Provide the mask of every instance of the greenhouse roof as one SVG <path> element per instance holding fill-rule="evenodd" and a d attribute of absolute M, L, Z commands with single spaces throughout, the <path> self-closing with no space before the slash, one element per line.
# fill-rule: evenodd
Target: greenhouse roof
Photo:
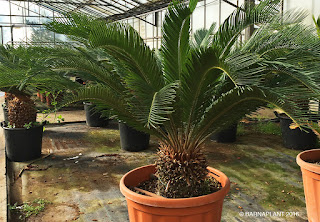
<path fill-rule="evenodd" d="M 160 9 L 166 7 L 172 0 L 28 0 L 28 2 L 36 3 L 41 6 L 63 14 L 74 12 L 79 12 L 88 14 L 92 16 L 99 17 L 104 17 L 114 21 L 136 16 Z"/>

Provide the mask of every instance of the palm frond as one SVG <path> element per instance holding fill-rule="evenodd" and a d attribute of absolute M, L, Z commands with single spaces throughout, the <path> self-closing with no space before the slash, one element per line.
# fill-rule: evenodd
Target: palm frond
<path fill-rule="evenodd" d="M 191 9 L 184 4 L 180 3 L 174 2 L 169 8 L 164 20 L 162 30 L 163 34 L 162 45 L 161 44 L 162 61 L 164 76 L 168 84 L 179 80 L 181 74 L 185 66 L 186 60 L 188 56 L 190 48 L 189 40 L 190 32 L 190 17 L 192 13 Z"/>
<path fill-rule="evenodd" d="M 213 32 L 216 27 L 216 23 L 213 23 L 208 30 L 204 28 L 198 30 L 197 29 L 193 35 L 193 39 L 192 46 L 194 48 L 207 47 L 209 47 L 213 44 L 212 43 Z"/>
<path fill-rule="evenodd" d="M 197 131 L 198 133 L 193 136 L 196 138 L 196 144 L 200 144 L 214 132 L 219 131 L 227 126 L 232 124 L 243 118 L 244 115 L 252 112 L 263 106 L 266 106 L 267 104 L 271 104 L 280 109 L 284 111 L 288 116 L 292 118 L 299 123 L 303 124 L 302 120 L 297 120 L 294 112 L 300 108 L 296 104 L 289 100 L 286 100 L 285 97 L 281 97 L 277 94 L 272 92 L 265 89 L 261 89 L 257 87 L 238 87 L 231 90 L 213 102 L 215 103 L 209 111 L 203 117 L 199 122 L 197 126 Z"/>
<path fill-rule="evenodd" d="M 68 72 L 70 76 L 70 74 L 78 76 L 84 80 L 88 80 L 100 83 L 103 83 L 114 90 L 118 93 L 122 93 L 124 91 L 124 87 L 121 85 L 121 81 L 118 75 L 113 74 L 113 67 L 109 65 L 105 61 L 105 55 L 98 51 L 102 50 L 94 49 L 90 49 L 78 48 L 74 49 L 64 48 L 60 48 L 52 52 L 47 60 L 49 63 L 52 70 L 57 71 L 61 71 Z"/>
<path fill-rule="evenodd" d="M 146 122 L 145 126 L 149 128 L 156 128 L 164 122 L 168 121 L 169 120 L 168 115 L 174 112 L 173 106 L 172 106 L 175 100 L 176 94 L 176 89 L 179 85 L 176 83 L 172 83 L 167 85 L 153 95 L 153 99 L 150 105 L 148 103 L 146 107 L 149 112 L 148 114 L 141 112 L 142 111 L 140 108 L 139 113 L 135 112 L 138 118 L 140 118 L 143 123 Z"/>
<path fill-rule="evenodd" d="M 15 92 L 20 91 L 20 93 L 30 94 L 38 89 L 55 90 L 63 90 L 70 89 L 68 90 L 76 89 L 78 85 L 59 73 L 53 72 L 48 67 L 45 58 L 47 56 L 50 49 L 39 47 L 21 47 L 15 48 L 8 46 L 0 46 L 0 89 L 3 91 L 10 91 L 14 90 Z"/>
<path fill-rule="evenodd" d="M 279 13 L 281 5 L 281 0 L 267 0 L 261 2 L 257 5 L 253 6 L 245 4 L 235 10 L 223 23 L 213 37 L 213 47 L 217 48 L 221 52 L 221 58 L 229 54 L 231 49 L 239 36 L 244 29 L 251 25 L 255 24 L 268 23 L 275 15 Z"/>
<path fill-rule="evenodd" d="M 79 101 L 89 101 L 93 102 L 98 110 L 110 110 L 110 113 L 115 115 L 118 119 L 123 121 L 134 127 L 139 130 L 161 137 L 157 131 L 153 128 L 145 128 L 145 121 L 141 121 L 138 116 L 134 113 L 130 112 L 130 108 L 128 104 L 125 99 L 120 96 L 115 94 L 114 91 L 102 84 L 99 84 L 94 86 L 90 87 L 83 88 L 77 91 L 77 93 L 65 99 L 62 105 L 63 106 Z"/>
<path fill-rule="evenodd" d="M 317 32 L 319 39 L 320 37 L 320 15 L 317 19 L 313 16 L 315 15 L 312 16 Z"/>

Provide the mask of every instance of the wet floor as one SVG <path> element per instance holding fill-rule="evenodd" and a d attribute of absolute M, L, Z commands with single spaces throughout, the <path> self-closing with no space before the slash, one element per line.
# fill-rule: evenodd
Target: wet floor
<path fill-rule="evenodd" d="M 20 171 L 29 163 L 10 163 L 9 167 L 13 171 L 10 189 L 11 204 L 16 202 L 20 204 L 38 199 L 44 199 L 51 202 L 42 213 L 31 217 L 26 221 L 44 221 L 48 222 L 79 221 L 128 222 L 128 217 L 125 199 L 120 192 L 118 186 L 121 177 L 130 170 L 140 166 L 153 163 L 156 159 L 157 141 L 151 137 L 150 149 L 140 152 L 132 153 L 121 150 L 117 122 L 112 122 L 108 128 L 95 128 L 86 126 L 85 123 L 69 124 L 61 126 L 47 126 L 44 133 L 43 146 L 43 158 L 33 163 L 25 171 Z M 289 150 L 282 147 L 281 140 L 279 136 L 246 133 L 238 138 L 237 142 L 233 144 L 219 144 L 209 140 L 205 150 L 210 165 L 224 172 L 232 182 L 231 191 L 225 200 L 222 221 L 306 221 L 306 214 L 300 170 L 295 162 L 295 156 L 299 151 Z M 283 216 L 263 217 L 241 216 L 243 212 L 281 212 L 298 212 L 290 217 Z M 17 217 L 13 214 L 11 221 L 18 221 Z"/>

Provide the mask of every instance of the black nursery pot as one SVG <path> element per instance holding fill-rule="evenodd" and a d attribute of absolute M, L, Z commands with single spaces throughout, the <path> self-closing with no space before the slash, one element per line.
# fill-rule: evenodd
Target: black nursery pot
<path fill-rule="evenodd" d="M 311 129 L 307 129 L 307 128 L 304 129 L 305 131 L 300 130 L 300 128 L 292 129 L 290 129 L 290 125 L 293 121 L 288 117 L 279 115 L 280 123 L 282 134 L 283 142 L 285 147 L 288 148 L 300 150 L 304 150 L 314 148 L 316 145 L 317 140 L 317 136 L 315 135 Z"/>
<path fill-rule="evenodd" d="M 231 143 L 236 141 L 237 129 L 237 124 L 232 124 L 232 125 L 225 129 L 217 133 L 211 135 L 210 139 L 213 140 L 215 140 L 220 143 Z"/>
<path fill-rule="evenodd" d="M 101 117 L 101 113 L 96 110 L 95 109 L 95 105 L 94 105 L 90 103 L 84 103 L 84 107 L 86 115 L 86 122 L 88 126 L 93 127 L 100 127 L 108 125 L 109 120 Z"/>
<path fill-rule="evenodd" d="M 5 122 L 2 122 L 1 125 L 4 130 L 6 155 L 11 161 L 18 162 L 27 161 L 39 158 L 41 155 L 42 142 L 43 132 L 43 125 L 36 126 L 29 129 L 23 128 L 9 128 L 5 126 Z"/>
<path fill-rule="evenodd" d="M 135 152 L 140 151 L 147 149 L 149 145 L 150 135 L 136 130 L 129 126 L 123 123 L 119 122 L 120 138 L 121 148 L 127 151 Z"/>

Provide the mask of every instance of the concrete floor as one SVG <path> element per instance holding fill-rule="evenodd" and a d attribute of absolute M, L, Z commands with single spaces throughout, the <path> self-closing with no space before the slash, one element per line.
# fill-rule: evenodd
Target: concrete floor
<path fill-rule="evenodd" d="M 116 123 L 112 122 L 108 128 L 95 128 L 86 126 L 85 123 L 68 124 L 60 126 L 46 126 L 43 142 L 43 151 L 44 158 L 32 163 L 32 170 L 24 170 L 19 178 L 20 171 L 29 163 L 9 163 L 11 183 L 10 190 L 10 204 L 28 202 L 39 198 L 52 201 L 40 215 L 30 217 L 27 221 L 43 221 L 48 222 L 79 221 L 128 222 L 128 217 L 125 199 L 120 192 L 118 186 L 120 179 L 126 172 L 139 166 L 153 163 L 156 158 L 157 141 L 152 138 L 150 148 L 142 152 L 132 153 L 120 150 L 119 134 Z M 222 220 L 227 222 L 240 221 L 247 222 L 258 221 L 306 221 L 306 212 L 304 203 L 303 188 L 300 170 L 295 161 L 295 157 L 300 151 L 289 150 L 282 147 L 280 137 L 271 135 L 246 134 L 239 137 L 237 142 L 233 144 L 219 144 L 209 140 L 205 150 L 210 165 L 226 173 L 232 183 L 230 192 L 225 200 Z M 296 212 L 294 216 L 255 217 L 247 216 L 241 216 L 241 212 Z M 12 213 L 11 221 L 18 221 L 17 216 Z"/>

